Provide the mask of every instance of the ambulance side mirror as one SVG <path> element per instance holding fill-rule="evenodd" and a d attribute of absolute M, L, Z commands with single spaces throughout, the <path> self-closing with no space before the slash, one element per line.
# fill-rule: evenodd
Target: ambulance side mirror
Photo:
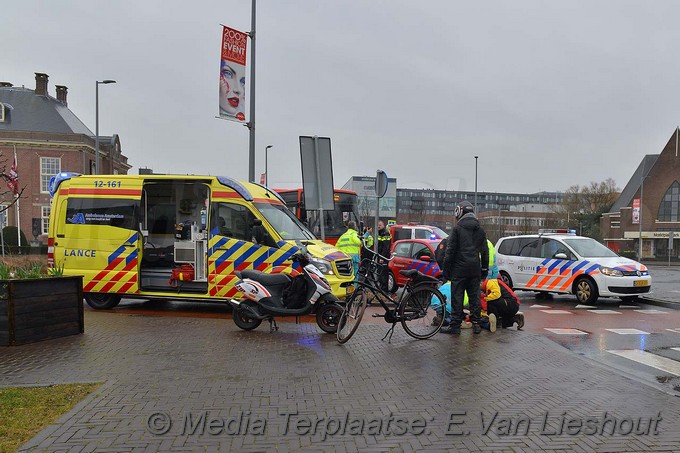
<path fill-rule="evenodd" d="M 148 234 L 149 236 L 148 230 L 144 230 L 143 227 L 142 223 L 139 223 L 139 232 L 142 238 L 142 244 L 145 245 L 148 241 Z"/>

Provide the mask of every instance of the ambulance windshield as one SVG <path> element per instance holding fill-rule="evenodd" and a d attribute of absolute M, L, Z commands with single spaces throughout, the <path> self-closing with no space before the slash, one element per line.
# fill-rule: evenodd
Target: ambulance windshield
<path fill-rule="evenodd" d="M 255 203 L 256 207 L 263 215 L 269 223 L 281 236 L 283 240 L 313 240 L 317 239 L 293 214 L 285 205 L 281 204 L 259 203 Z"/>

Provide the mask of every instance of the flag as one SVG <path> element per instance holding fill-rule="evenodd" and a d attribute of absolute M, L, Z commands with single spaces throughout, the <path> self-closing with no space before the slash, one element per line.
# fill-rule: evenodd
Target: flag
<path fill-rule="evenodd" d="M 7 185 L 9 189 L 14 195 L 18 195 L 19 191 L 19 179 L 17 171 L 17 162 L 16 155 L 15 153 L 13 163 L 11 167 L 7 176 Z"/>

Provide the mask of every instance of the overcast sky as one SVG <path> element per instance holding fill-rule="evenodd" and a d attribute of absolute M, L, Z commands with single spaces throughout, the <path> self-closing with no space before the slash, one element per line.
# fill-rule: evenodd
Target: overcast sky
<path fill-rule="evenodd" d="M 478 159 L 478 191 L 524 192 L 559 191 L 612 177 L 622 189 L 645 154 L 659 154 L 680 121 L 679 82 L 680 5 L 679 1 L 567 1 L 259 0 L 257 5 L 256 74 L 256 180 L 264 170 L 265 145 L 273 145 L 268 154 L 269 183 L 274 187 L 291 187 L 301 184 L 299 135 L 315 135 L 331 137 L 335 186 L 341 186 L 353 175 L 374 175 L 378 168 L 386 171 L 399 187 L 474 190 L 476 155 Z M 49 93 L 55 97 L 54 85 L 67 85 L 69 107 L 93 132 L 95 128 L 95 80 L 115 79 L 117 84 L 100 86 L 100 134 L 118 134 L 134 174 L 142 166 L 164 173 L 214 174 L 248 179 L 248 128 L 233 122 L 217 119 L 221 36 L 221 23 L 245 32 L 251 29 L 251 0 L 196 1 L 158 0 L 113 1 L 69 0 L 53 1 L 2 1 L 0 36 L 0 80 L 34 89 L 34 72 L 49 74 Z"/>

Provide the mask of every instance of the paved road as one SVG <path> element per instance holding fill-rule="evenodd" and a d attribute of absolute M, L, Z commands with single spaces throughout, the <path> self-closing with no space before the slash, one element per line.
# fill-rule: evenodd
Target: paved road
<path fill-rule="evenodd" d="M 329 451 L 647 451 L 680 451 L 680 400 L 674 386 L 648 379 L 585 352 L 577 346 L 606 339 L 606 350 L 612 343 L 592 320 L 632 316 L 592 314 L 568 301 L 562 307 L 576 312 L 566 316 L 593 337 L 551 335 L 533 330 L 530 319 L 550 315 L 526 303 L 527 329 L 474 335 L 467 329 L 459 337 L 441 334 L 428 341 L 413 340 L 397 327 L 391 344 L 379 340 L 386 331 L 385 323 L 366 323 L 346 345 L 338 345 L 333 336 L 322 334 L 313 323 L 280 323 L 281 331 L 270 334 L 265 328 L 243 333 L 229 319 L 144 315 L 138 313 L 86 311 L 86 334 L 0 350 L 0 385 L 42 385 L 67 382 L 105 382 L 104 386 L 24 446 L 22 451 Z M 655 350 L 657 340 L 675 336 L 656 331 L 646 335 L 611 337 L 625 343 L 636 337 L 641 350 Z M 677 313 L 661 315 L 677 326 Z M 559 298 L 547 310 L 561 308 Z M 631 345 L 617 342 L 616 348 L 627 349 Z M 629 361 L 633 359 L 616 356 L 616 360 Z"/>

